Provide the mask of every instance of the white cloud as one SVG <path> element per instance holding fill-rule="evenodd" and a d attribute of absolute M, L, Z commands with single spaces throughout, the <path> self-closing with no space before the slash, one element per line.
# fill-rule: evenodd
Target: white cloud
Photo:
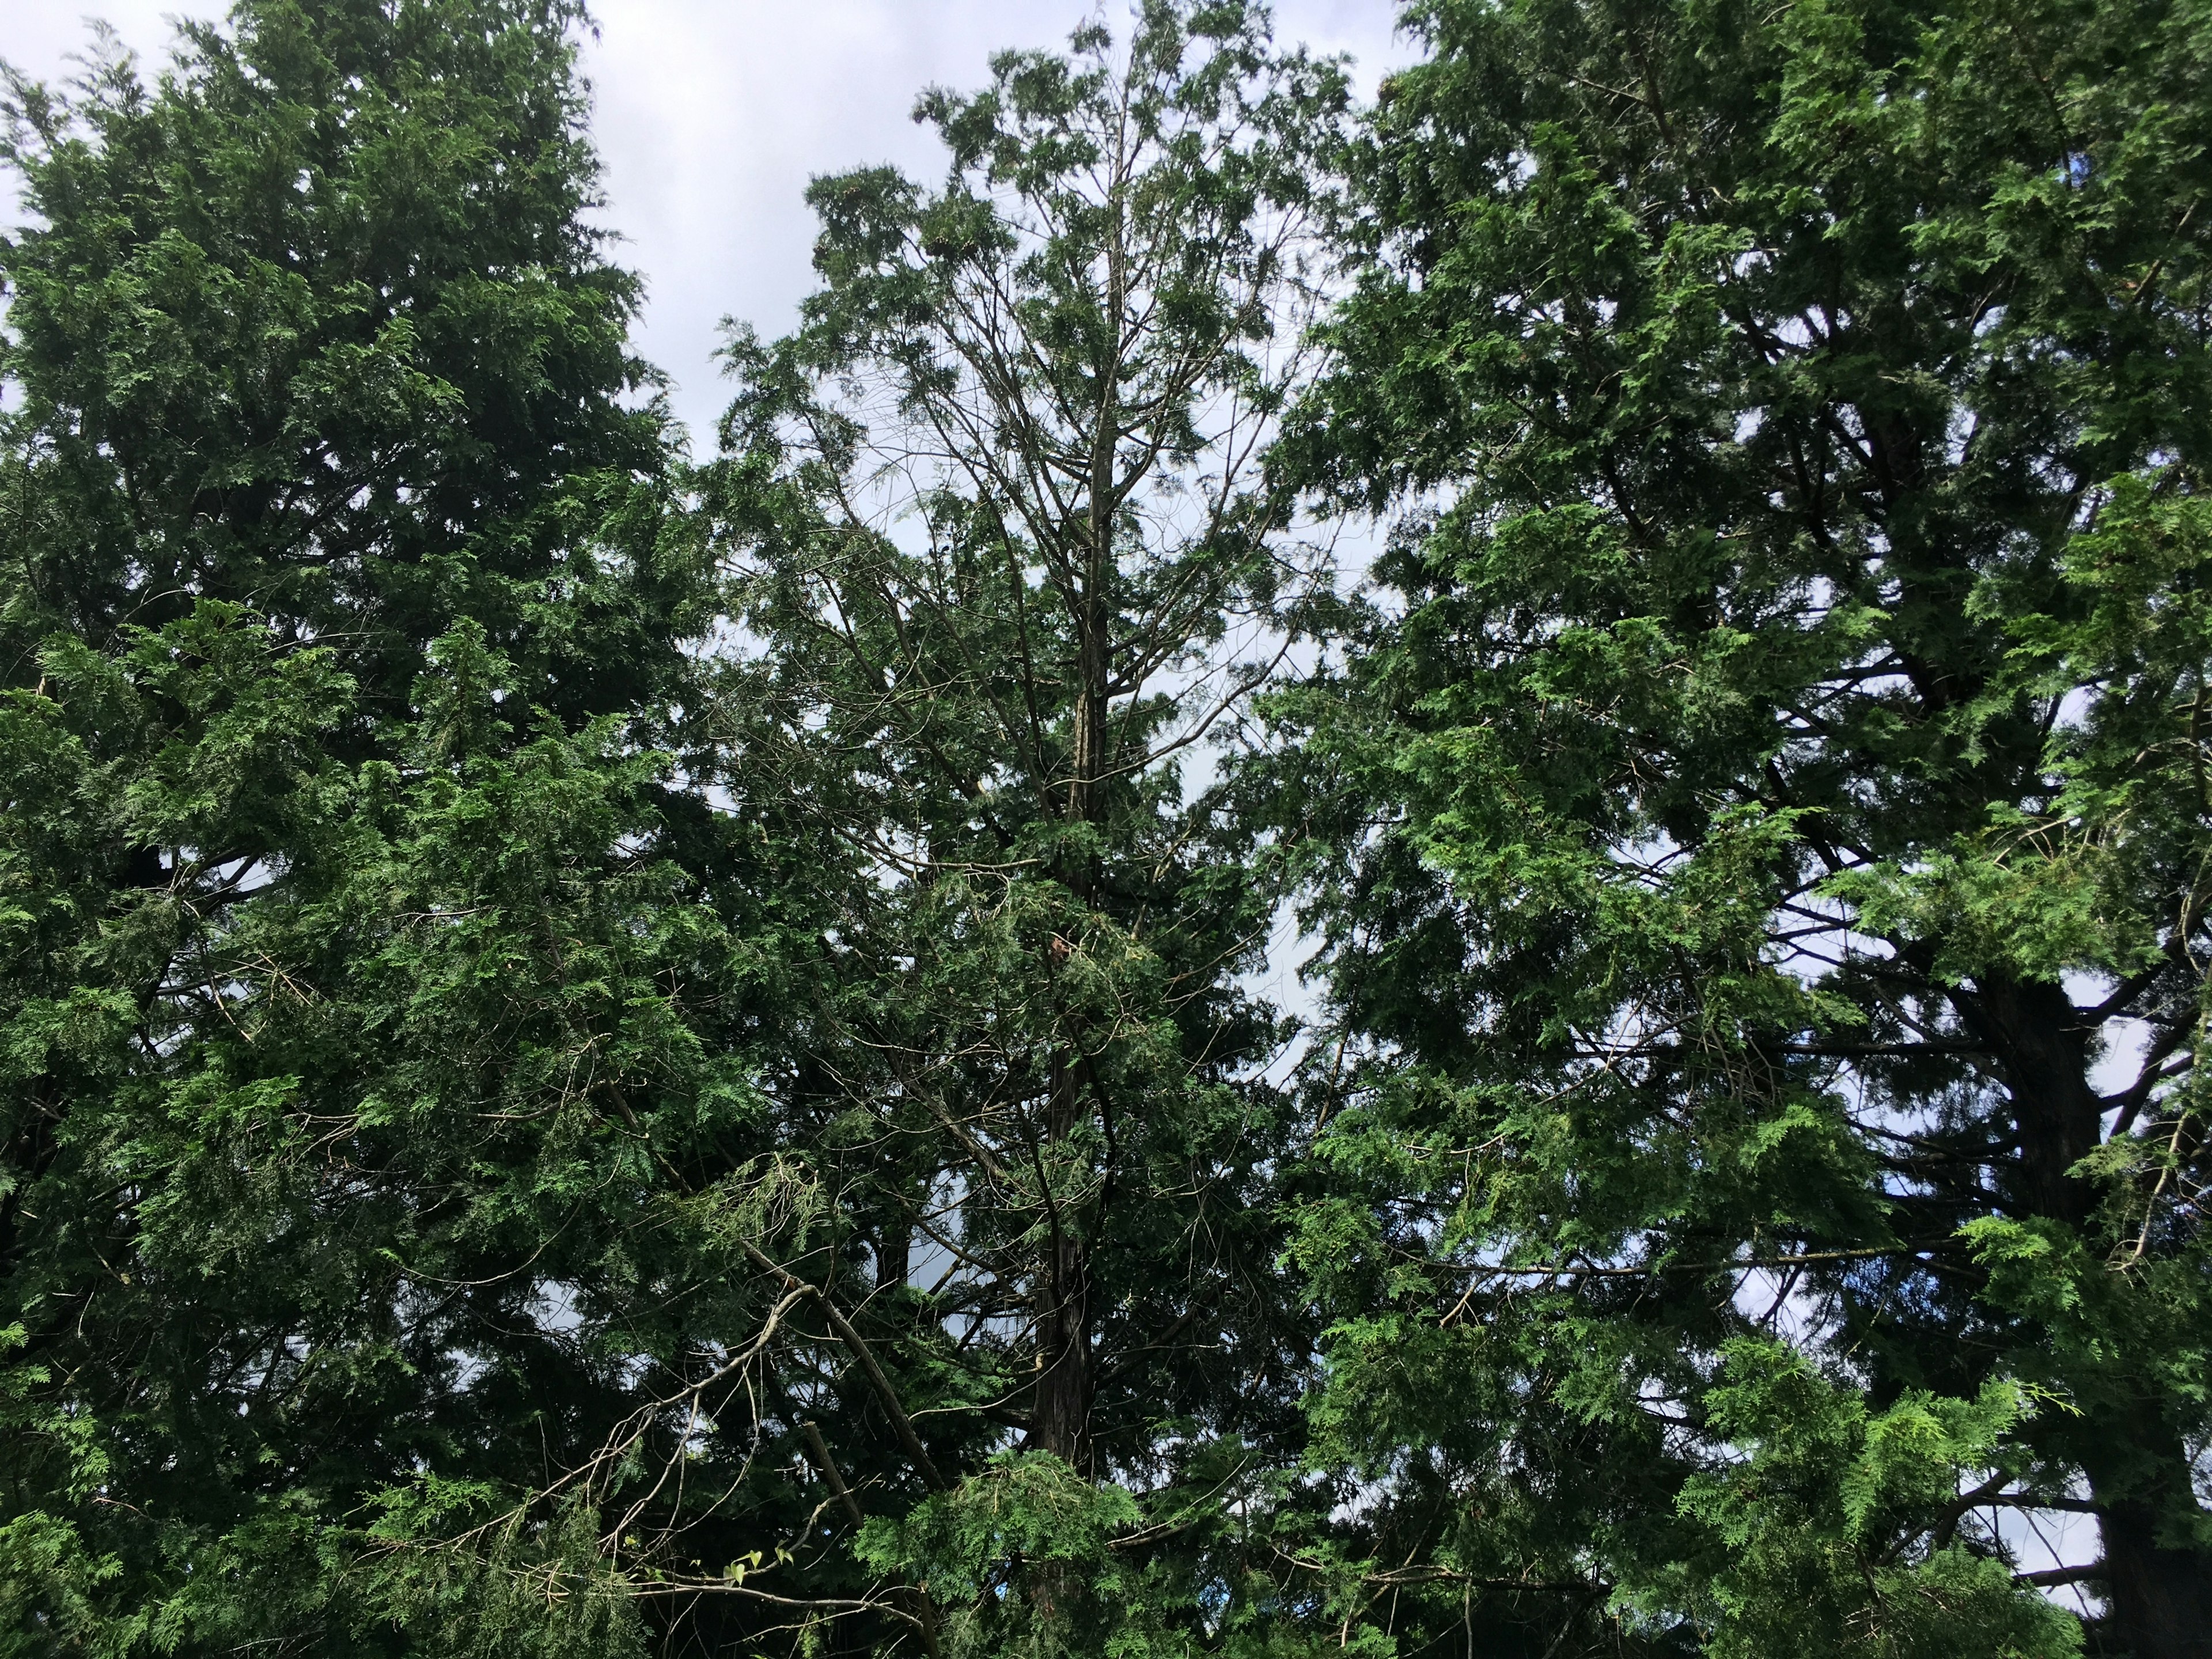
<path fill-rule="evenodd" d="M 672 377 L 675 409 L 703 441 L 726 398 L 712 359 L 722 317 L 738 316 L 769 335 L 788 327 L 811 282 L 811 222 L 800 195 L 811 176 L 887 161 L 927 178 L 940 164 L 933 137 L 908 118 L 916 93 L 933 82 L 964 88 L 982 80 L 990 52 L 1009 46 L 1055 46 L 1091 8 L 1081 0 L 599 0 L 599 34 L 584 56 L 596 93 L 596 132 L 606 166 L 605 222 L 624 236 L 620 257 L 645 273 L 650 287 L 640 348 Z M 1394 0 L 1280 0 L 1278 38 L 1357 57 L 1359 85 L 1370 90 L 1378 71 L 1409 55 L 1393 36 Z M 76 8 L 35 0 L 0 0 L 0 56 L 36 78 L 63 78 L 89 37 Z M 152 70 L 167 57 L 170 15 L 217 16 L 220 7 L 167 0 L 106 0 L 97 8 Z M 1121 13 L 1119 0 L 1107 0 L 1109 21 Z"/>

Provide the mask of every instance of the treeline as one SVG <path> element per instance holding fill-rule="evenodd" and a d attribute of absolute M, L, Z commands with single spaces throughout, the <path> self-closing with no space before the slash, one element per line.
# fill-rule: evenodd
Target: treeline
<path fill-rule="evenodd" d="M 0 1655 L 15 1656 L 1234 1655 L 2184 1659 L 2212 1652 L 2212 1255 L 2206 1241 L 2212 876 L 2212 12 L 2176 0 L 1420 0 L 1405 21 L 1423 58 L 1358 107 L 1340 64 L 1277 45 L 1258 4 L 1149 0 L 918 104 L 948 155 L 935 181 L 871 168 L 816 182 L 817 289 L 788 338 L 731 331 L 729 413 L 696 455 L 627 341 L 641 293 L 587 217 L 597 199 L 575 0 L 242 0 L 149 80 L 109 48 L 67 89 L 9 79 L 6 149 L 28 220 L 0 248 Z"/>

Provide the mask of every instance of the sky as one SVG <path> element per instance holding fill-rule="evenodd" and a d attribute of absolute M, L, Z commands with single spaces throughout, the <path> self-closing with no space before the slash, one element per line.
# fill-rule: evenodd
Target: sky
<path fill-rule="evenodd" d="M 617 256 L 647 278 L 647 302 L 637 337 L 641 353 L 672 378 L 671 403 L 703 448 L 726 397 L 712 357 L 724 317 L 741 318 L 769 337 L 786 330 L 810 286 L 813 225 L 801 193 L 811 177 L 887 161 L 933 180 L 942 161 L 933 136 L 909 119 L 915 97 L 926 85 L 975 86 L 985 78 L 989 54 L 1006 46 L 1056 46 L 1096 6 L 1091 0 L 597 0 L 598 35 L 583 58 L 596 94 L 595 133 L 605 163 L 604 222 L 624 238 Z M 173 16 L 216 17 L 221 0 L 0 0 L 0 58 L 35 79 L 64 79 L 88 38 L 87 17 L 105 18 L 150 72 L 166 58 Z M 1364 94 L 1413 52 L 1394 31 L 1397 0 L 1276 0 L 1277 38 L 1356 58 L 1355 82 Z M 1126 0 L 1104 0 L 1109 21 L 1126 17 Z M 13 198 L 0 193 L 0 222 L 15 222 Z"/>

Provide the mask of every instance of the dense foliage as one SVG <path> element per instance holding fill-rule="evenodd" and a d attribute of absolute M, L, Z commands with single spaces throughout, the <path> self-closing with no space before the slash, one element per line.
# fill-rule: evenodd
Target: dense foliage
<path fill-rule="evenodd" d="M 704 552 L 672 515 L 671 441 L 623 342 L 638 291 L 579 222 L 592 186 L 565 4 L 270 1 L 187 34 L 178 62 L 151 88 L 111 58 L 66 100 L 18 84 L 11 151 L 37 222 L 0 251 L 9 289 L 0 842 L 3 1481 L 0 1584 L 9 1651 L 214 1651 L 265 1644 L 333 1653 L 618 1640 L 637 1623 L 627 1598 L 568 1595 L 549 1622 L 532 1563 L 608 1580 L 588 1510 L 550 1527 L 502 1521 L 526 1498 L 569 1482 L 638 1404 L 670 1386 L 638 1358 L 679 1359 L 692 1327 L 731 1297 L 708 1225 L 673 1206 L 659 1164 L 727 1164 L 751 1146 L 749 1047 L 781 924 L 744 896 L 797 894 L 678 781 L 697 636 L 716 615 Z"/>
<path fill-rule="evenodd" d="M 110 45 L 67 90 L 9 80 L 6 147 L 27 214 L 0 260 L 0 1653 L 1468 1655 L 2197 1656 L 2212 1641 L 2212 1285 L 2203 1235 L 2208 930 L 2212 14 L 2167 0 L 1425 1 L 1406 17 L 1421 59 L 1354 112 L 1342 67 L 1275 45 L 1257 5 L 1151 0 L 918 104 L 949 155 L 934 186 L 876 168 L 817 181 L 818 289 L 787 339 L 731 332 L 735 397 L 710 459 L 690 458 L 627 342 L 641 292 L 598 234 L 576 0 L 243 0 L 149 81 Z M 1370 572 L 1338 570 L 1331 548 L 1364 519 L 1387 544 Z M 1261 994 L 1285 959 L 1312 961 L 1309 1006 Z"/>
<path fill-rule="evenodd" d="M 791 727 L 792 784 L 857 854 L 836 908 L 836 994 L 816 1010 L 779 1102 L 787 1160 L 823 1217 L 809 1242 L 833 1295 L 869 1304 L 908 1435 L 859 1382 L 781 1407 L 823 1415 L 819 1462 L 867 1491 L 859 1559 L 918 1586 L 908 1600 L 963 1651 L 1024 1641 L 1171 1652 L 1204 1615 L 1205 1585 L 1243 1569 L 1231 1506 L 1297 1464 L 1299 1384 L 1313 1348 L 1308 1310 L 1280 1295 L 1281 1182 L 1296 1139 L 1291 1097 L 1266 1070 L 1281 1042 L 1279 1017 L 1239 981 L 1260 958 L 1280 890 L 1277 864 L 1196 766 L 1330 592 L 1285 495 L 1256 465 L 1259 441 L 1305 376 L 1317 213 L 1346 94 L 1338 70 L 1273 52 L 1255 15 L 1148 6 L 1120 47 L 1101 26 L 1078 31 L 1071 55 L 1006 54 L 980 94 L 924 96 L 952 164 L 935 191 L 881 168 L 817 180 L 818 292 L 793 337 L 769 346 L 740 331 L 729 353 L 741 383 L 708 496 L 738 573 L 739 616 L 759 645 L 753 694 Z M 1017 1549 L 977 1522 L 1011 1506 L 1031 1539 Z"/>
<path fill-rule="evenodd" d="M 1338 850 L 1316 896 L 1338 1019 L 1365 1058 L 1324 1150 L 1349 1187 L 1309 1212 L 1298 1255 L 1336 1311 L 1322 1419 L 1387 1490 L 1388 1532 L 1451 1585 L 1488 1579 L 1530 1642 L 1710 1640 L 1716 1652 L 2059 1653 L 2080 1633 L 2010 1582 L 2006 1547 L 2064 1510 L 2097 1516 L 2103 1561 L 2045 1573 L 2098 1587 L 2106 1651 L 2201 1653 L 2212 1624 L 2212 1534 L 2201 1490 L 2212 1410 L 2202 1086 L 2212 799 L 2204 793 L 2208 526 L 2207 15 L 2168 5 L 1438 3 L 1416 13 L 1434 56 L 1392 82 L 1359 166 L 1372 202 L 1358 290 L 1330 326 L 1341 365 L 1295 445 L 1327 488 L 1376 507 L 1418 497 L 1379 573 L 1403 605 L 1344 677 L 1289 705 L 1313 724 L 1304 802 Z"/>

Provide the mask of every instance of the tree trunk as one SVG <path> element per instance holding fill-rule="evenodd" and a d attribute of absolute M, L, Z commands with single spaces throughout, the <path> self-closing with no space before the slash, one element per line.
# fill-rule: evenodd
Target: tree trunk
<path fill-rule="evenodd" d="M 1063 1233 L 1055 1238 L 1039 1311 L 1041 1370 L 1036 1385 L 1029 1444 L 1060 1456 L 1078 1470 L 1087 1472 L 1091 1452 L 1089 1423 L 1092 1399 L 1087 1256 L 1079 1241 Z"/>
<path fill-rule="evenodd" d="M 876 1281 L 878 1291 L 895 1292 L 907 1286 L 911 1276 L 912 1227 L 902 1214 L 889 1212 L 881 1221 L 876 1247 Z"/>
<path fill-rule="evenodd" d="M 1113 659 L 1114 591 L 1118 576 L 1113 534 L 1121 482 L 1117 475 L 1119 386 L 1126 281 L 1118 201 L 1107 248 L 1107 286 L 1103 308 L 1115 331 L 1115 344 L 1097 366 L 1098 405 L 1091 437 L 1087 506 L 1082 523 L 1083 574 L 1078 590 L 1068 596 L 1076 627 L 1077 692 L 1073 711 L 1068 816 L 1074 822 L 1099 822 L 1105 812 L 1101 787 L 1109 765 L 1108 732 Z M 1055 1206 L 1050 1217 L 1051 1239 L 1038 1290 L 1037 1322 L 1039 1364 L 1028 1443 L 1059 1455 L 1080 1472 L 1089 1473 L 1093 1384 L 1089 1299 L 1089 1243 L 1072 1211 Z M 1047 1139 L 1055 1148 L 1066 1145 L 1084 1108 L 1075 1056 L 1063 1052 L 1051 1066 Z M 1098 872 L 1095 854 L 1067 874 L 1071 890 L 1088 905 L 1097 902 Z"/>
<path fill-rule="evenodd" d="M 2111 1614 L 2099 1632 L 2099 1647 L 2106 1653 L 2131 1655 L 2134 1659 L 2212 1659 L 2212 1559 L 2204 1550 L 2172 1543 L 2162 1521 L 2179 1534 L 2197 1506 L 2193 1496 L 2167 1492 L 2113 1501 L 2101 1510 L 2100 1525 Z M 2099 1486 L 2093 1472 L 2092 1491 Z"/>
<path fill-rule="evenodd" d="M 2205 1520 L 2196 1501 L 2185 1445 L 2148 1399 L 2125 1415 L 2113 1412 L 2093 1425 L 2084 1461 L 2094 1500 L 2099 1506 L 2110 1616 L 2098 1632 L 2100 1650 L 2138 1659 L 2206 1659 L 2212 1655 L 2212 1553 L 2191 1545 L 2191 1532 Z"/>
<path fill-rule="evenodd" d="M 1087 1245 L 1067 1210 L 1054 1204 L 1049 1217 L 1050 1237 L 1038 1285 L 1036 1310 L 1039 1371 L 1034 1392 L 1029 1445 L 1057 1455 L 1079 1471 L 1087 1469 L 1090 1456 L 1089 1425 L 1092 1393 Z M 1048 1134 L 1053 1145 L 1063 1144 L 1072 1132 L 1079 1098 L 1075 1067 L 1063 1061 L 1053 1066 Z"/>
<path fill-rule="evenodd" d="M 2020 1146 L 2018 1199 L 2034 1213 L 2081 1228 L 2094 1206 L 2096 1194 L 2092 1185 L 2068 1172 L 2097 1147 L 2101 1139 L 2101 1103 L 2087 1080 L 2088 1036 L 2070 1000 L 2060 985 L 1994 975 L 1978 977 L 1972 994 L 1957 999 L 1957 1006 L 1995 1053 L 2011 1097 Z"/>
<path fill-rule="evenodd" d="M 2128 1407 L 2089 1407 L 2092 1415 L 2071 1435 L 2098 1510 L 2111 1614 L 2098 1632 L 2102 1651 L 2138 1659 L 2212 1659 L 2212 1553 L 2191 1540 L 2207 1520 L 2196 1499 L 2187 1449 L 2150 1399 Z M 2021 1151 L 2017 1197 L 2034 1213 L 2081 1230 L 2092 1218 L 2098 1195 L 2092 1183 L 2069 1173 L 2102 1139 L 2101 1103 L 2087 1079 L 2090 1035 L 2062 986 L 1993 976 L 1978 981 L 1973 996 L 1959 1000 L 1962 1012 L 1995 1052 L 2012 1098 Z"/>

